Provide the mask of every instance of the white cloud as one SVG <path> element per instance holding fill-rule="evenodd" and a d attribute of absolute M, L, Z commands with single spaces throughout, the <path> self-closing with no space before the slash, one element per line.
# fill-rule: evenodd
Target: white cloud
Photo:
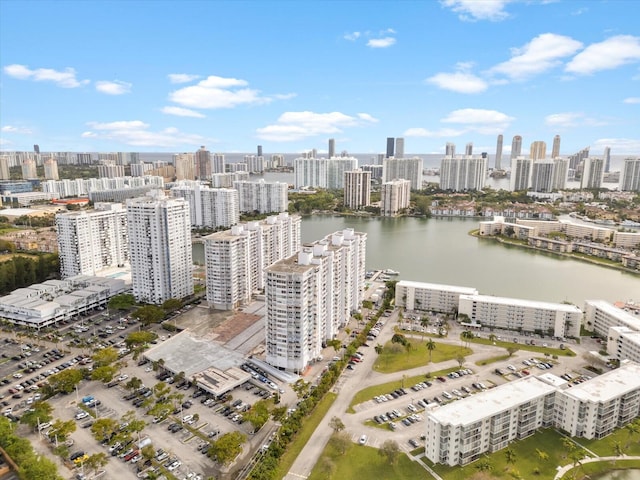
<path fill-rule="evenodd" d="M 201 118 L 205 118 L 205 115 L 199 112 L 189 109 L 181 107 L 173 106 L 166 106 L 161 109 L 162 113 L 178 116 L 185 117 Z"/>
<path fill-rule="evenodd" d="M 356 32 L 349 33 L 344 35 L 343 38 L 350 41 L 354 41 L 361 37 L 361 32 L 355 31 Z"/>
<path fill-rule="evenodd" d="M 481 20 L 500 21 L 506 19 L 509 15 L 503 8 L 512 0 L 441 0 L 442 7 L 450 8 L 453 12 L 458 13 L 458 17 L 464 21 L 474 21 Z"/>
<path fill-rule="evenodd" d="M 542 73 L 560 64 L 562 58 L 572 55 L 582 47 L 582 43 L 569 37 L 550 33 L 545 33 L 537 36 L 521 48 L 511 48 L 512 58 L 493 67 L 490 72 L 503 74 L 512 79 L 524 79 L 531 76 Z"/>
<path fill-rule="evenodd" d="M 618 155 L 636 155 L 640 150 L 640 138 L 635 139 L 619 138 L 605 138 L 596 140 L 592 146 L 593 149 L 599 151 L 608 146 L 611 148 L 611 151 Z"/>
<path fill-rule="evenodd" d="M 488 84 L 482 79 L 471 73 L 463 71 L 459 71 L 454 73 L 439 73 L 426 79 L 426 82 L 434 85 L 442 89 L 448 90 L 460 93 L 471 94 L 483 92 L 488 88 Z"/>
<path fill-rule="evenodd" d="M 112 81 L 97 81 L 95 85 L 97 91 L 110 95 L 120 95 L 130 93 L 132 85 L 133 84 L 117 80 Z"/>
<path fill-rule="evenodd" d="M 355 116 L 350 116 L 340 112 L 318 113 L 306 111 L 300 112 L 285 112 L 278 119 L 276 123 L 268 126 L 257 129 L 257 134 L 258 138 L 266 140 L 283 142 L 299 140 L 310 137 L 325 134 L 334 134 L 341 133 L 345 127 L 351 127 L 362 126 L 379 121 L 367 113 L 360 113 Z"/>
<path fill-rule="evenodd" d="M 4 125 L 0 130 L 1 131 L 7 133 L 26 134 L 30 134 L 33 132 L 29 129 L 24 127 L 20 127 L 11 125 Z"/>
<path fill-rule="evenodd" d="M 631 97 L 624 99 L 624 101 L 623 102 L 627 104 L 640 104 L 640 97 Z"/>
<path fill-rule="evenodd" d="M 384 38 L 368 39 L 367 46 L 371 48 L 388 48 L 396 43 L 396 39 L 392 37 L 382 37 Z"/>
<path fill-rule="evenodd" d="M 564 127 L 587 126 L 602 126 L 607 124 L 606 122 L 588 116 L 581 112 L 564 112 L 549 115 L 545 117 L 545 124 L 552 127 Z"/>
<path fill-rule="evenodd" d="M 171 101 L 186 107 L 206 109 L 212 109 L 233 108 L 240 105 L 244 105 L 263 104 L 271 102 L 271 98 L 260 95 L 258 90 L 247 88 L 236 88 L 239 87 L 246 87 L 248 84 L 245 80 L 215 76 L 210 76 L 194 85 L 182 88 L 170 93 L 169 97 Z"/>
<path fill-rule="evenodd" d="M 447 128 L 443 128 L 436 130 L 428 130 L 424 128 L 408 128 L 403 134 L 403 136 L 408 137 L 416 137 L 435 138 L 456 137 L 462 135 L 466 130 L 459 130 Z"/>
<path fill-rule="evenodd" d="M 447 137 L 454 137 L 469 133 L 474 133 L 484 135 L 492 135 L 501 133 L 509 127 L 514 118 L 495 110 L 476 109 L 467 108 L 452 111 L 445 117 L 440 120 L 441 123 L 447 123 L 458 124 L 460 128 L 442 128 L 435 130 L 430 130 L 423 128 L 411 128 L 405 131 L 404 136 L 436 138 Z"/>
<path fill-rule="evenodd" d="M 62 71 L 57 71 L 52 69 L 40 68 L 33 70 L 25 65 L 13 64 L 4 67 L 4 70 L 7 75 L 20 79 L 30 79 L 36 81 L 49 81 L 55 83 L 57 86 L 65 88 L 76 88 L 89 83 L 89 80 L 77 80 L 75 69 L 69 67 Z"/>
<path fill-rule="evenodd" d="M 81 134 L 82 138 L 102 138 L 114 142 L 119 142 L 129 145 L 145 147 L 172 147 L 181 146 L 186 144 L 201 145 L 204 139 L 201 135 L 184 133 L 173 127 L 169 127 L 159 131 L 152 131 L 149 129 L 150 125 L 138 120 L 133 121 L 118 121 L 105 123 L 95 122 L 89 122 L 88 125 L 92 129 Z"/>
<path fill-rule="evenodd" d="M 614 69 L 622 65 L 635 62 L 640 61 L 640 37 L 636 37 L 629 35 L 619 35 L 607 39 L 602 42 L 591 44 L 573 58 L 567 65 L 565 69 L 567 72 L 579 74 L 590 74 L 602 70 Z"/>
<path fill-rule="evenodd" d="M 200 75 L 184 74 L 169 74 L 168 77 L 170 82 L 174 84 L 185 83 L 187 83 L 197 79 L 200 78 Z"/>
<path fill-rule="evenodd" d="M 279 100 L 286 100 L 291 99 L 296 97 L 298 95 L 295 93 L 290 93 L 286 94 L 278 94 L 272 95 L 273 98 Z"/>

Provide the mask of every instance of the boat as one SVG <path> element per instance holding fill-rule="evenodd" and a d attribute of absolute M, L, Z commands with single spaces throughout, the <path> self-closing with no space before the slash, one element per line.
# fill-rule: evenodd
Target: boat
<path fill-rule="evenodd" d="M 390 275 L 394 276 L 399 275 L 399 272 L 391 269 L 384 269 L 382 273 L 386 275 Z"/>

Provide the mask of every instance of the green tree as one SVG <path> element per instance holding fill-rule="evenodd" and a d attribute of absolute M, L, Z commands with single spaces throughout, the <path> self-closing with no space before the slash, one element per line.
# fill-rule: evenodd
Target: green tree
<path fill-rule="evenodd" d="M 91 426 L 91 431 L 94 437 L 97 441 L 101 441 L 105 438 L 110 438 L 114 433 L 118 431 L 119 425 L 117 421 L 111 418 L 98 418 Z"/>
<path fill-rule="evenodd" d="M 149 331 L 140 331 L 138 332 L 133 332 L 129 333 L 125 339 L 125 343 L 127 346 L 127 348 L 131 348 L 132 346 L 143 345 L 151 342 L 157 338 L 157 334 L 153 332 Z"/>
<path fill-rule="evenodd" d="M 515 464 L 517 457 L 515 451 L 508 447 L 505 451 L 505 459 L 508 465 L 509 464 Z"/>
<path fill-rule="evenodd" d="M 487 472 L 491 470 L 492 466 L 489 460 L 487 459 L 482 459 L 477 462 L 475 466 L 480 472 Z"/>
<path fill-rule="evenodd" d="M 49 385 L 53 393 L 71 393 L 82 380 L 83 376 L 82 372 L 76 368 L 68 368 L 56 374 L 52 375 L 48 378 Z"/>
<path fill-rule="evenodd" d="M 116 349 L 112 347 L 109 347 L 98 350 L 92 357 L 94 363 L 94 367 L 98 367 L 107 366 L 112 364 L 118 360 L 118 353 Z"/>
<path fill-rule="evenodd" d="M 64 421 L 60 419 L 56 419 L 52 424 L 50 435 L 53 433 L 57 436 L 58 440 L 64 440 L 67 436 L 76 431 L 77 425 L 75 421 L 73 420 Z"/>
<path fill-rule="evenodd" d="M 335 432 L 333 433 L 338 433 L 345 429 L 345 425 L 344 424 L 340 418 L 336 416 L 333 416 L 330 421 L 329 424 L 330 428 Z"/>
<path fill-rule="evenodd" d="M 539 460 L 543 461 L 547 461 L 549 458 L 549 454 L 546 452 L 536 448 L 536 454 Z"/>
<path fill-rule="evenodd" d="M 33 429 L 38 428 L 38 425 L 48 422 L 53 418 L 52 416 L 53 408 L 47 401 L 41 401 L 33 404 L 31 408 L 24 413 L 20 419 L 20 423 L 27 425 Z"/>
<path fill-rule="evenodd" d="M 432 360 L 432 354 L 433 352 L 436 348 L 436 343 L 431 339 L 429 339 L 426 344 L 426 347 L 429 353 L 429 362 L 433 361 Z"/>
<path fill-rule="evenodd" d="M 464 355 L 460 354 L 456 356 L 456 360 L 459 366 L 461 369 L 466 361 L 466 357 Z"/>
<path fill-rule="evenodd" d="M 208 456 L 217 462 L 222 465 L 228 465 L 242 452 L 242 444 L 245 442 L 246 438 L 242 433 L 236 431 L 224 434 L 217 440 L 212 443 L 208 450 Z"/>
<path fill-rule="evenodd" d="M 170 298 L 163 302 L 161 308 L 168 313 L 171 313 L 181 308 L 182 308 L 183 304 L 180 300 L 174 298 Z"/>
<path fill-rule="evenodd" d="M 374 349 L 377 354 L 381 354 L 384 348 L 383 345 L 379 344 L 376 344 L 375 348 L 374 346 Z"/>
<path fill-rule="evenodd" d="M 130 391 L 137 390 L 141 387 L 143 383 L 141 379 L 137 377 L 132 377 L 124 385 L 125 389 L 130 390 Z"/>
<path fill-rule="evenodd" d="M 103 452 L 90 455 L 84 462 L 84 468 L 91 472 L 97 473 L 98 471 L 108 463 L 108 456 Z"/>
<path fill-rule="evenodd" d="M 519 350 L 517 347 L 513 346 L 510 346 L 506 348 L 506 352 L 507 351 L 509 357 L 511 357 Z"/>
<path fill-rule="evenodd" d="M 252 408 L 243 415 L 244 419 L 252 424 L 254 431 L 260 430 L 264 424 L 269 420 L 269 413 L 267 401 L 261 400 L 254 404 Z"/>
<path fill-rule="evenodd" d="M 146 305 L 139 308 L 134 312 L 133 312 L 132 316 L 137 319 L 145 326 L 156 323 L 160 323 L 165 317 L 165 311 L 161 308 L 154 305 Z"/>
<path fill-rule="evenodd" d="M 379 455 L 383 456 L 389 464 L 394 465 L 396 463 L 400 453 L 400 449 L 398 443 L 393 440 L 389 439 L 385 440 L 378 451 Z"/>
<path fill-rule="evenodd" d="M 128 310 L 132 308 L 135 304 L 135 297 L 131 294 L 120 294 L 111 298 L 108 303 L 108 308 L 115 310 Z"/>
<path fill-rule="evenodd" d="M 331 436 L 330 442 L 333 447 L 334 448 L 343 455 L 347 452 L 348 448 L 352 445 L 352 442 L 350 436 L 347 432 L 343 431 Z"/>
<path fill-rule="evenodd" d="M 91 373 L 91 379 L 105 383 L 110 382 L 114 378 L 120 367 L 117 365 L 106 365 L 95 368 Z"/>

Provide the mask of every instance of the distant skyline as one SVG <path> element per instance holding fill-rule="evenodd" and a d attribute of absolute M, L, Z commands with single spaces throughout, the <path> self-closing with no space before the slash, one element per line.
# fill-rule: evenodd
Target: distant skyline
<path fill-rule="evenodd" d="M 263 1 L 148 1 L 104 2 L 1 0 L 0 5 L 0 149 L 32 151 L 35 143 L 44 151 L 93 151 L 194 152 L 203 144 L 212 152 L 254 152 L 259 144 L 267 152 L 328 151 L 328 138 L 335 138 L 335 152 L 385 153 L 388 137 L 403 137 L 405 153 L 444 154 L 446 142 L 456 143 L 458 153 L 472 141 L 474 153 L 495 152 L 498 133 L 504 136 L 502 159 L 508 163 L 513 135 L 521 135 L 523 155 L 536 140 L 551 146 L 555 135 L 561 135 L 560 153 L 566 156 L 590 145 L 592 156 L 602 156 L 607 145 L 613 155 L 640 155 L 640 3 L 634 0 L 601 1 L 493 0 L 291 2 Z"/>

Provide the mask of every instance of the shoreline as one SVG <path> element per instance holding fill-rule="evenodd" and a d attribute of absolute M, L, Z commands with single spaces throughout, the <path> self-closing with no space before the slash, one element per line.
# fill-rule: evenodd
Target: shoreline
<path fill-rule="evenodd" d="M 586 258 L 582 256 L 573 255 L 572 253 L 560 253 L 538 248 L 533 246 L 523 244 L 509 241 L 497 236 L 482 236 L 478 235 L 478 229 L 470 230 L 468 234 L 478 239 L 483 239 L 495 241 L 503 245 L 507 245 L 544 253 L 554 256 L 576 260 L 591 264 L 616 270 L 625 273 L 640 277 L 640 271 L 632 270 L 620 265 L 614 265 L 602 262 L 595 258 Z"/>

